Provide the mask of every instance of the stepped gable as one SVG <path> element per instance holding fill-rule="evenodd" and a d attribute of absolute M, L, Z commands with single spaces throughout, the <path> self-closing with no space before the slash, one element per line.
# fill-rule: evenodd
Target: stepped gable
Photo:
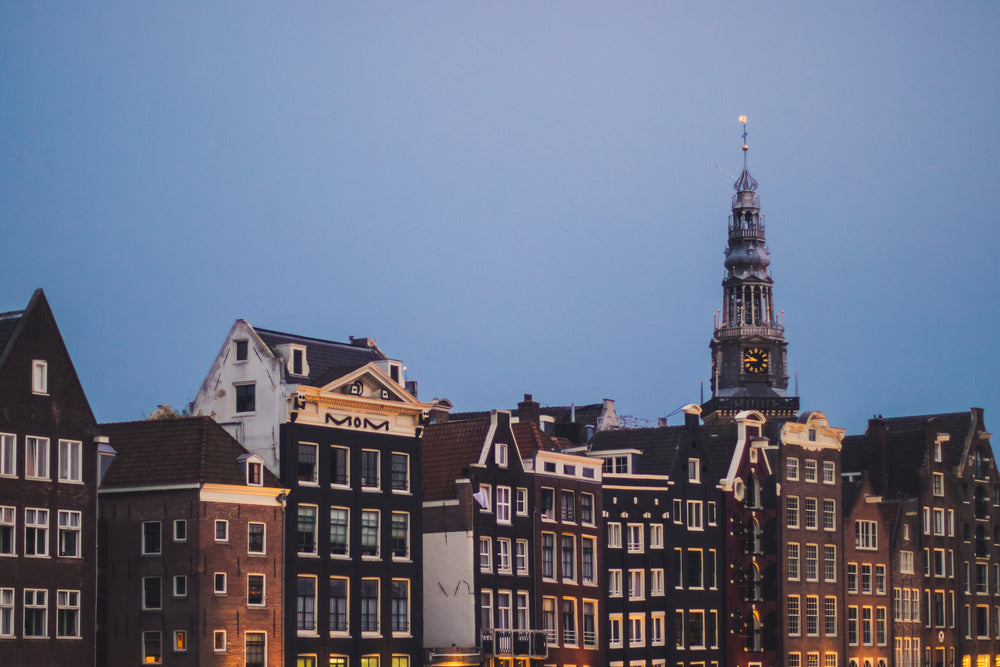
<path fill-rule="evenodd" d="M 428 425 L 424 431 L 422 439 L 422 459 L 424 500 L 450 500 L 456 498 L 457 490 L 456 479 L 469 477 L 465 470 L 469 465 L 478 461 L 485 439 L 490 427 L 489 418 L 463 421 L 450 421 Z"/>
<path fill-rule="evenodd" d="M 189 483 L 210 484 L 246 485 L 245 473 L 239 463 L 239 458 L 248 452 L 209 416 L 101 424 L 98 428 L 100 434 L 109 437 L 109 444 L 118 452 L 102 482 L 102 488 L 115 488 Z M 280 488 L 279 479 L 264 467 L 264 486 Z"/>
<path fill-rule="evenodd" d="M 625 429 L 597 432 L 590 442 L 589 452 L 624 450 L 640 450 L 641 456 L 633 472 L 640 472 L 644 474 L 652 474 L 669 475 L 673 470 L 673 465 L 686 428 L 682 426 L 663 427 L 640 429 Z"/>
<path fill-rule="evenodd" d="M 953 468 L 960 463 L 965 441 L 972 425 L 971 412 L 960 412 L 878 419 L 872 420 L 865 434 L 844 437 L 842 452 L 842 467 L 845 472 L 859 472 L 871 469 L 872 456 L 877 455 L 878 447 L 877 434 L 872 432 L 872 423 L 882 422 L 884 426 L 884 438 L 886 457 L 886 478 L 882 494 L 886 498 L 920 495 L 919 469 L 926 465 L 928 447 L 938 432 L 947 433 L 952 437 L 943 446 L 943 457 L 948 466 Z"/>
<path fill-rule="evenodd" d="M 309 370 L 308 380 L 303 384 L 322 386 L 320 381 L 326 378 L 332 369 L 346 369 L 339 377 L 370 362 L 388 359 L 373 342 L 369 347 L 303 336 L 254 327 L 254 330 L 265 344 L 277 355 L 276 348 L 281 345 L 291 344 L 305 346 Z"/>

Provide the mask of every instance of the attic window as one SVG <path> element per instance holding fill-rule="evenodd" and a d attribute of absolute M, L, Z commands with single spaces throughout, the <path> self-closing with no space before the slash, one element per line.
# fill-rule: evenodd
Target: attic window
<path fill-rule="evenodd" d="M 248 358 L 248 341 L 245 339 L 241 340 L 236 340 L 235 345 L 236 361 L 246 361 Z"/>
<path fill-rule="evenodd" d="M 293 367 L 292 372 L 296 375 L 302 375 L 304 350 L 296 349 L 293 352 Z"/>
<path fill-rule="evenodd" d="M 361 396 L 363 393 L 363 385 L 361 381 L 356 381 L 350 385 L 350 390 L 349 388 L 350 395 L 357 396 Z"/>
<path fill-rule="evenodd" d="M 47 394 L 47 362 L 43 360 L 33 360 L 32 365 L 32 391 L 36 394 Z"/>
<path fill-rule="evenodd" d="M 399 384 L 400 376 L 400 369 L 398 365 L 392 364 L 394 365 L 390 365 L 390 376 L 393 381 Z"/>
<path fill-rule="evenodd" d="M 507 445 L 503 443 L 497 443 L 495 449 L 495 462 L 498 466 L 505 467 L 507 466 Z"/>

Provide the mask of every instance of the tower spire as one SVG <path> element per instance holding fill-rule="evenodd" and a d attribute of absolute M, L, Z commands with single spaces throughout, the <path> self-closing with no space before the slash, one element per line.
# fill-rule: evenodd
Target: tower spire
<path fill-rule="evenodd" d="M 788 381 L 784 327 L 773 302 L 773 280 L 769 272 L 770 258 L 766 245 L 764 217 L 760 210 L 760 199 L 757 193 L 758 183 L 749 172 L 747 155 L 749 148 L 746 116 L 739 116 L 742 130 L 743 169 L 735 182 L 728 228 L 728 244 L 725 252 L 722 309 L 716 321 L 711 343 L 713 380 L 712 398 L 703 407 L 703 414 L 734 415 L 740 410 L 755 409 L 769 416 L 794 416 L 798 409 L 798 398 L 787 395 Z"/>

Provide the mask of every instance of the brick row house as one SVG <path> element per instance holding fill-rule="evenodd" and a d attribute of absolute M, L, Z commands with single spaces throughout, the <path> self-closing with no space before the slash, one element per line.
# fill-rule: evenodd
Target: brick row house
<path fill-rule="evenodd" d="M 259 456 L 249 453 L 209 417 L 193 417 L 98 425 L 117 451 L 99 489 L 101 542 L 100 561 L 100 623 L 104 630 L 97 663 L 109 666 L 143 664 L 199 665 L 206 664 L 257 667 L 280 664 L 284 643 L 282 622 L 284 502 L 287 494 Z"/>
<path fill-rule="evenodd" d="M 95 440 L 95 420 L 43 290 L 35 290 L 25 310 L 0 313 L 0 665 L 54 665 L 72 654 L 75 664 L 96 664 L 96 581 L 98 454 L 99 445 Z"/>
<path fill-rule="evenodd" d="M 504 665 L 604 665 L 600 624 L 604 616 L 601 502 L 600 464 L 584 456 L 566 453 L 531 420 L 513 422 L 509 411 L 496 410 L 487 417 L 430 424 L 424 436 L 425 499 L 424 504 L 424 616 L 435 621 L 426 625 L 424 640 L 431 664 Z"/>

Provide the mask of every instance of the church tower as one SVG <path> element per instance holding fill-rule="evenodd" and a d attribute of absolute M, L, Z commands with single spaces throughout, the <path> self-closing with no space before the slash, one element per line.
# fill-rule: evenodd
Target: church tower
<path fill-rule="evenodd" d="M 707 421 L 733 417 L 741 410 L 758 410 L 769 418 L 795 417 L 799 407 L 799 397 L 788 395 L 787 343 L 784 337 L 783 317 L 774 308 L 773 281 L 769 271 L 770 258 L 765 242 L 764 216 L 760 213 L 760 198 L 756 192 L 758 184 L 748 171 L 745 117 L 740 117 L 744 127 L 743 138 L 744 166 L 736 182 L 728 228 L 728 245 L 725 252 L 722 308 L 715 321 L 713 338 L 710 343 L 712 376 L 711 383 L 712 398 L 701 407 Z"/>

